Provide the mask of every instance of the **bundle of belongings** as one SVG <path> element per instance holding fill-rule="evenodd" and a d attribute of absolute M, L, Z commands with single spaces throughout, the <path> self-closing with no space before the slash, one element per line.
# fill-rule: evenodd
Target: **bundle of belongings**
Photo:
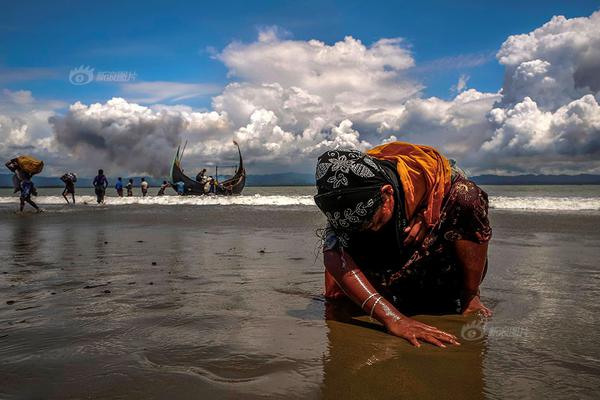
<path fill-rule="evenodd" d="M 32 176 L 39 173 L 43 170 L 44 165 L 43 161 L 38 160 L 30 156 L 20 156 L 15 159 L 18 165 L 20 170 Z"/>
<path fill-rule="evenodd" d="M 44 164 L 43 161 L 38 160 L 30 156 L 19 156 L 13 159 L 12 159 L 5 164 L 8 169 L 15 173 L 14 174 L 12 179 L 15 193 L 21 190 L 21 182 L 30 180 L 33 175 L 40 173 L 43 169 Z"/>
<path fill-rule="evenodd" d="M 77 177 L 75 173 L 69 172 L 67 173 L 66 173 L 62 176 L 59 178 L 65 183 L 73 183 L 77 182 Z"/>

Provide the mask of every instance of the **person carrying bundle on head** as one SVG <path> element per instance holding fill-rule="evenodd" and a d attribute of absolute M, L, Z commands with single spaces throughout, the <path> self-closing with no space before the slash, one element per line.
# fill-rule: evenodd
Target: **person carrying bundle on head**
<path fill-rule="evenodd" d="M 12 159 L 5 163 L 5 165 L 10 171 L 14 173 L 12 180 L 13 182 L 14 193 L 21 191 L 21 181 L 31 179 L 32 176 L 39 173 L 43 170 L 44 163 L 30 156 L 19 156 Z"/>
<path fill-rule="evenodd" d="M 166 188 L 170 187 L 171 185 L 165 180 L 164 180 L 157 194 L 158 196 L 162 196 L 166 194 L 165 193 Z"/>

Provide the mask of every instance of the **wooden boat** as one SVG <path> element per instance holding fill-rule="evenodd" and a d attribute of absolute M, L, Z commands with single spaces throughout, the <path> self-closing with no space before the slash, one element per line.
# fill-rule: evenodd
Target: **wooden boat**
<path fill-rule="evenodd" d="M 185 195 L 202 195 L 206 194 L 205 189 L 205 184 L 202 183 L 190 178 L 184 174 L 180 164 L 183 151 L 182 152 L 179 146 L 171 167 L 171 185 L 176 191 L 176 182 L 183 181 L 185 185 Z M 216 188 L 216 194 L 221 195 L 237 195 L 241 194 L 244 188 L 246 179 L 246 174 L 240 148 L 236 141 L 232 142 L 235 144 L 238 150 L 239 158 L 239 164 L 236 169 L 234 175 L 230 178 L 222 182 L 219 182 Z"/>

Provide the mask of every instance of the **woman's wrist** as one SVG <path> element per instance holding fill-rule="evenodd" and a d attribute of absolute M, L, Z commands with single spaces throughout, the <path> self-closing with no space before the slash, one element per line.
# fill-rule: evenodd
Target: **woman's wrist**
<path fill-rule="evenodd" d="M 377 320 L 388 329 L 399 321 L 407 318 L 399 312 L 392 304 L 385 299 L 386 298 L 381 297 L 377 302 L 373 304 L 373 307 L 371 311 L 371 316 Z"/>
<path fill-rule="evenodd" d="M 476 297 L 480 297 L 480 292 L 479 288 L 475 289 L 463 289 L 461 292 L 461 298 L 463 301 L 467 301 L 467 302 Z"/>

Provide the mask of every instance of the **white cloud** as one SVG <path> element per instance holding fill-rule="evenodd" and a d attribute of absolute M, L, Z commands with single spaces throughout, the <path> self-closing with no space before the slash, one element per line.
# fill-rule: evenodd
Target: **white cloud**
<path fill-rule="evenodd" d="M 276 83 L 285 88 L 297 87 L 329 104 L 334 104 L 347 113 L 356 113 L 388 105 L 394 102 L 400 102 L 417 94 L 423 88 L 420 84 L 404 77 L 403 73 L 414 65 L 414 60 L 400 38 L 382 39 L 367 47 L 360 41 L 349 36 L 331 46 L 317 40 L 301 41 L 279 39 L 273 32 L 259 34 L 259 41 L 249 44 L 233 43 L 228 46 L 217 56 L 229 69 L 230 76 L 236 77 L 248 84 L 269 84 Z"/>
<path fill-rule="evenodd" d="M 0 93 L 0 158 L 6 160 L 20 154 L 29 154 L 47 160 L 52 166 L 45 168 L 52 173 L 52 168 L 64 164 L 65 158 L 54 145 L 47 119 L 55 114 L 56 110 L 67 105 L 58 101 L 47 101 L 35 99 L 29 90 L 12 91 L 4 88 Z"/>
<path fill-rule="evenodd" d="M 467 85 L 468 81 L 470 78 L 470 76 L 466 74 L 461 74 L 456 84 L 451 87 L 451 91 L 459 93 L 462 92 L 467 89 Z"/>
<path fill-rule="evenodd" d="M 209 140 L 227 131 L 229 127 L 226 115 L 215 112 L 194 112 L 187 107 L 175 107 L 163 106 L 147 107 L 128 102 L 121 98 L 114 98 L 103 104 L 97 103 L 88 106 L 78 102 L 72 105 L 64 117 L 54 117 L 50 119 L 55 135 L 56 141 L 81 160 L 92 160 L 99 166 L 109 164 L 136 173 L 163 176 L 168 172 L 174 149 L 181 143 L 184 134 L 195 142 Z"/>
<path fill-rule="evenodd" d="M 568 19 L 561 16 L 552 18 L 548 23 L 528 34 L 511 36 L 504 43 L 498 53 L 498 59 L 506 68 L 502 99 L 488 114 L 493 131 L 490 138 L 482 147 L 483 152 L 502 158 L 502 163 L 511 162 L 515 165 L 527 166 L 532 170 L 548 170 L 548 166 L 560 161 L 564 168 L 564 162 L 571 156 L 574 168 L 578 163 L 586 168 L 598 168 L 600 151 L 599 97 L 600 83 L 600 12 L 596 12 L 589 17 Z"/>

